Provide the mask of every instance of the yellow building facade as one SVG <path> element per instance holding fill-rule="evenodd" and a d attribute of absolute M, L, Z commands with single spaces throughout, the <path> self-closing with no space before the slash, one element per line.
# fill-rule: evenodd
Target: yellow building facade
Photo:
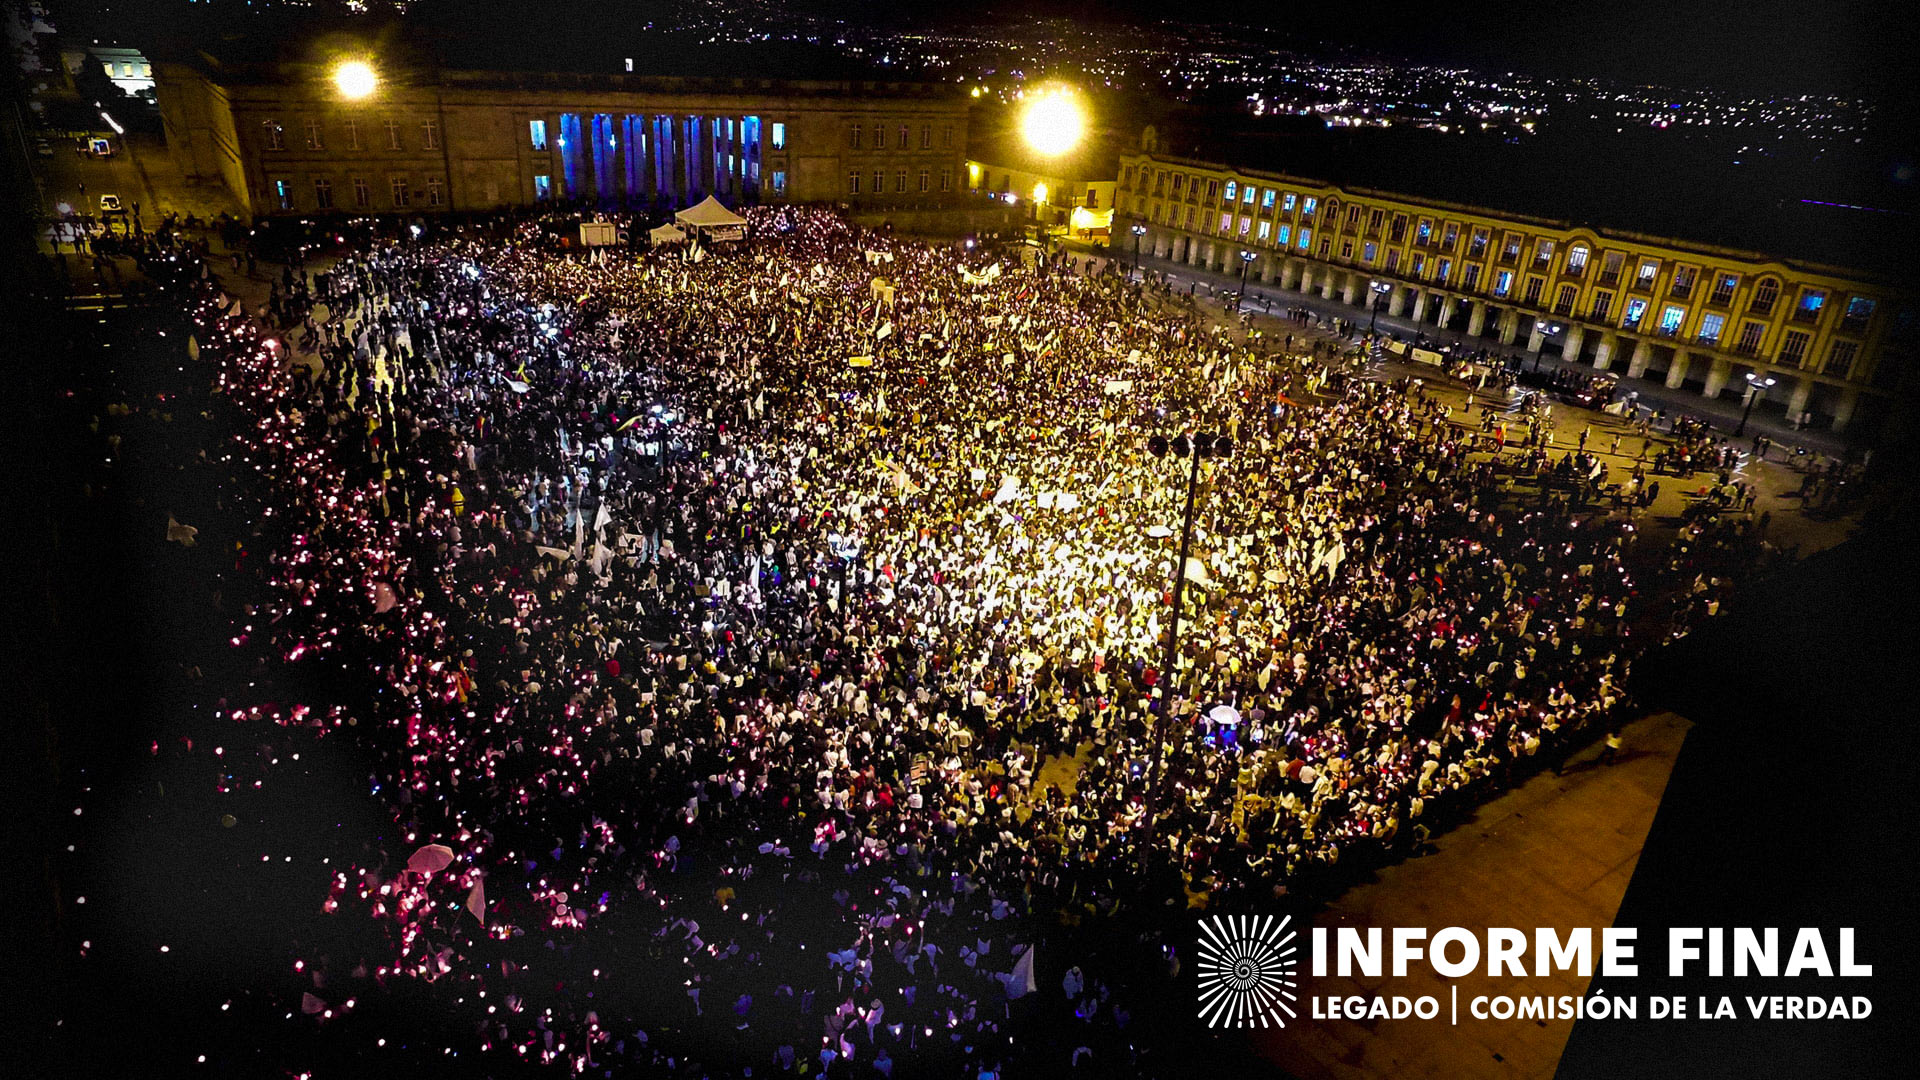
<path fill-rule="evenodd" d="M 1115 232 L 1138 222 L 1148 228 L 1141 250 L 1177 262 L 1237 274 L 1242 250 L 1254 256 L 1250 271 L 1261 283 L 1400 317 L 1536 352 L 1552 341 L 1567 359 L 1715 397 L 1738 398 L 1747 392 L 1747 375 L 1775 380 L 1760 408 L 1784 411 L 1790 421 L 1860 434 L 1904 423 L 1915 332 L 1913 297 L 1888 282 L 1840 268 L 1554 220 L 1534 218 L 1178 157 L 1159 152 L 1150 130 L 1140 150 L 1121 155 Z"/>

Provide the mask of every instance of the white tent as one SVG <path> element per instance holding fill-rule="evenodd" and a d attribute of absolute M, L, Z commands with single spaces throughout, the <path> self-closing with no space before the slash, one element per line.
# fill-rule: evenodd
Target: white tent
<path fill-rule="evenodd" d="M 675 221 L 684 228 L 696 230 L 713 239 L 720 240 L 733 240 L 743 238 L 747 220 L 729 210 L 710 194 L 704 201 L 675 214 Z"/>
<path fill-rule="evenodd" d="M 688 239 L 687 234 L 675 224 L 669 223 L 649 231 L 649 237 L 652 244 L 656 245 L 683 243 Z"/>

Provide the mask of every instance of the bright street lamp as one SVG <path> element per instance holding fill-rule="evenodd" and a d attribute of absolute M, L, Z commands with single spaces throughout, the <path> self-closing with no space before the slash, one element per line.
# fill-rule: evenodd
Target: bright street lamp
<path fill-rule="evenodd" d="M 1372 280 L 1369 286 L 1372 297 L 1370 304 L 1371 309 L 1369 327 L 1369 335 L 1373 334 L 1377 325 L 1377 316 L 1386 293 L 1390 292 L 1393 286 L 1388 282 L 1377 280 Z"/>
<path fill-rule="evenodd" d="M 1081 140 L 1085 127 L 1085 117 L 1079 105 L 1067 91 L 1057 88 L 1029 99 L 1022 115 L 1020 125 L 1023 138 L 1032 149 L 1044 155 L 1053 156 L 1072 150 Z"/>
<path fill-rule="evenodd" d="M 1242 263 L 1242 268 L 1240 279 L 1239 292 L 1236 296 L 1234 311 L 1238 312 L 1242 306 L 1247 285 L 1247 276 L 1251 265 L 1257 258 L 1257 253 L 1244 249 L 1239 252 L 1239 257 Z"/>
<path fill-rule="evenodd" d="M 334 68 L 333 79 L 336 87 L 343 97 L 356 100 L 369 96 L 377 88 L 378 78 L 371 66 L 364 61 L 350 60 L 341 62 Z"/>
<path fill-rule="evenodd" d="M 1749 388 L 1740 423 L 1733 434 L 1734 439 L 1742 436 L 1755 403 L 1765 396 L 1768 389 L 1775 385 L 1777 380 L 1770 376 L 1762 376 L 1757 373 L 1749 372 L 1746 377 Z"/>
<path fill-rule="evenodd" d="M 1139 270 L 1140 244 L 1142 239 L 1148 230 L 1144 224 L 1136 221 L 1131 227 L 1131 231 L 1134 237 L 1133 268 L 1136 274 Z"/>

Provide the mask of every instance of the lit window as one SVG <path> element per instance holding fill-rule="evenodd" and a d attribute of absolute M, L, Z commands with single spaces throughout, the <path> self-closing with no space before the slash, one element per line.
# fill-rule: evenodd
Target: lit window
<path fill-rule="evenodd" d="M 1283 247 L 1288 245 L 1290 238 L 1290 225 L 1282 223 L 1278 226 L 1276 234 L 1276 245 Z"/>
<path fill-rule="evenodd" d="M 774 122 L 771 126 L 771 147 L 776 150 L 785 148 L 786 142 L 786 126 L 784 122 Z"/>
<path fill-rule="evenodd" d="M 1725 322 L 1723 316 L 1716 314 L 1705 314 L 1702 319 L 1698 333 L 1699 341 L 1706 344 L 1717 344 Z"/>
<path fill-rule="evenodd" d="M 1307 197 L 1304 202 L 1303 211 L 1305 215 L 1312 216 L 1316 211 L 1318 200 L 1314 197 Z"/>
<path fill-rule="evenodd" d="M 1639 265 L 1637 283 L 1641 287 L 1650 287 L 1658 273 L 1659 266 L 1658 262 L 1644 262 Z"/>
<path fill-rule="evenodd" d="M 784 195 L 786 189 L 787 175 L 785 170 L 773 170 L 771 179 L 772 191 L 774 195 Z"/>
<path fill-rule="evenodd" d="M 307 150 L 323 150 L 321 128 L 319 119 L 308 119 L 305 124 Z"/>
<path fill-rule="evenodd" d="M 1575 245 L 1568 251 L 1567 266 L 1569 272 L 1577 274 L 1583 271 L 1589 257 L 1589 249 L 1583 245 Z"/>
<path fill-rule="evenodd" d="M 1876 302 L 1870 298 L 1854 296 L 1849 299 L 1844 316 L 1843 323 L 1848 329 L 1859 329 L 1864 327 L 1870 319 L 1876 307 Z"/>
<path fill-rule="evenodd" d="M 444 204 L 444 181 L 438 177 L 429 177 L 425 183 L 426 200 L 427 205 L 437 207 Z"/>
<path fill-rule="evenodd" d="M 1236 201 L 1237 195 L 1237 186 L 1235 181 L 1230 180 L 1225 183 L 1225 200 L 1229 202 Z"/>
<path fill-rule="evenodd" d="M 410 193 L 408 181 L 404 178 L 395 177 L 390 179 L 390 191 L 393 205 L 396 209 L 409 207 L 410 203 Z"/>
<path fill-rule="evenodd" d="M 1627 304 L 1625 314 L 1622 325 L 1626 327 L 1637 327 L 1642 320 L 1649 305 L 1645 299 L 1633 298 Z"/>
<path fill-rule="evenodd" d="M 320 209 L 331 209 L 334 205 L 331 179 L 319 178 L 313 181 L 314 186 L 316 207 Z"/>
<path fill-rule="evenodd" d="M 551 198 L 551 185 L 550 176 L 545 174 L 534 175 L 534 192 L 536 200 L 543 201 Z"/>
<path fill-rule="evenodd" d="M 1294 210 L 1296 202 L 1296 195 L 1293 193 L 1287 193 L 1283 196 L 1282 203 L 1282 210 L 1289 213 Z"/>
<path fill-rule="evenodd" d="M 273 181 L 275 195 L 278 208 L 282 210 L 289 210 L 293 209 L 290 186 L 287 180 L 282 179 Z"/>
<path fill-rule="evenodd" d="M 1242 202 L 1246 204 L 1251 204 L 1255 201 L 1256 188 L 1251 185 L 1243 186 L 1242 197 Z"/>
<path fill-rule="evenodd" d="M 1364 245 L 1363 261 L 1369 264 L 1373 263 L 1376 257 L 1377 251 L 1377 244 L 1370 241 Z"/>
<path fill-rule="evenodd" d="M 273 120 L 267 120 L 262 123 L 267 148 L 271 150 L 284 150 L 284 130 L 278 122 Z"/>
<path fill-rule="evenodd" d="M 1512 272 L 1503 270 L 1498 273 L 1494 292 L 1496 296 L 1505 297 L 1510 292 L 1514 276 Z"/>
<path fill-rule="evenodd" d="M 1224 233 L 1230 230 L 1233 215 L 1230 213 L 1220 213 L 1218 231 Z"/>
<path fill-rule="evenodd" d="M 1306 250 L 1310 247 L 1312 230 L 1304 226 L 1300 231 L 1297 245 L 1299 249 Z"/>
<path fill-rule="evenodd" d="M 1263 189 L 1261 197 L 1261 205 L 1263 210 L 1271 210 L 1275 203 L 1276 193 L 1275 189 Z"/>
<path fill-rule="evenodd" d="M 1659 324 L 1659 329 L 1662 334 L 1673 335 L 1678 333 L 1685 316 L 1685 308 L 1670 305 L 1663 308 Z"/>
<path fill-rule="evenodd" d="M 1257 228 L 1256 239 L 1259 241 L 1264 242 L 1268 240 L 1271 233 L 1271 222 L 1265 221 L 1260 221 Z"/>

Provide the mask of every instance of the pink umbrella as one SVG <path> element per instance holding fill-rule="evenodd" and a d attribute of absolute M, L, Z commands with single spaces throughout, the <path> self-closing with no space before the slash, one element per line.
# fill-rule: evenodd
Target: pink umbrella
<path fill-rule="evenodd" d="M 418 849 L 409 859 L 407 870 L 427 876 L 445 868 L 453 862 L 455 857 L 454 853 L 448 846 L 437 844 L 429 844 Z"/>

